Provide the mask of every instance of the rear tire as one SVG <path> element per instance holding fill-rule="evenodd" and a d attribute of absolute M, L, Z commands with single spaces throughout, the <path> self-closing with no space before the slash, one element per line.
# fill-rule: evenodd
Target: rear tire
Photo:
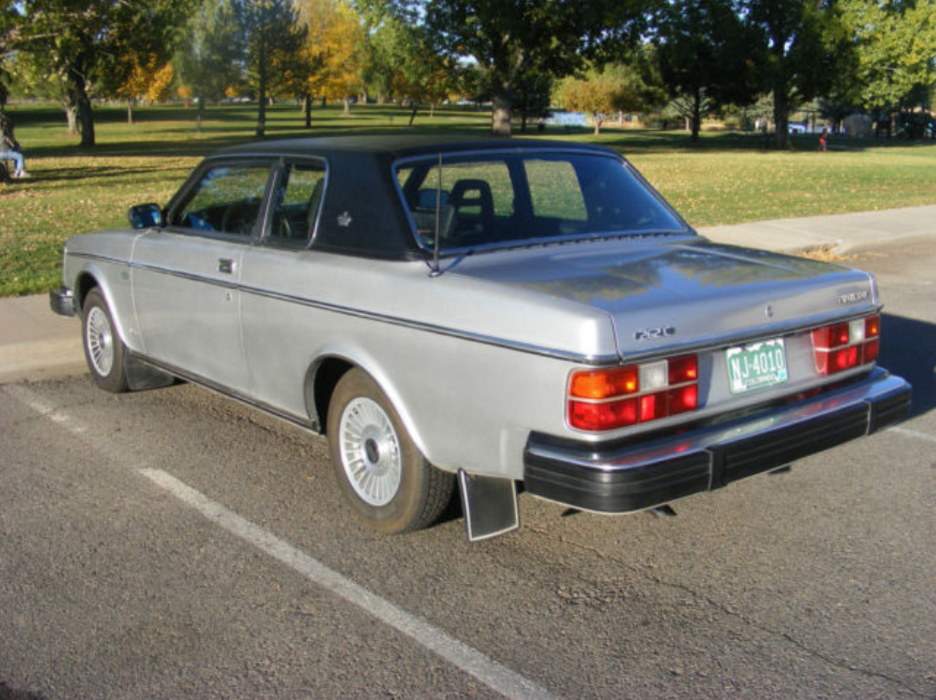
<path fill-rule="evenodd" d="M 328 409 L 327 433 L 333 468 L 343 495 L 357 515 L 374 529 L 387 534 L 397 534 L 424 528 L 435 522 L 450 502 L 456 477 L 431 466 L 411 439 L 391 403 L 372 379 L 360 369 L 352 369 L 339 380 Z"/>
<path fill-rule="evenodd" d="M 126 370 L 126 349 L 117 332 L 112 315 L 102 294 L 95 288 L 90 291 L 86 297 L 82 309 L 82 333 L 84 352 L 92 377 L 99 387 L 111 393 L 124 393 L 129 388 Z"/>

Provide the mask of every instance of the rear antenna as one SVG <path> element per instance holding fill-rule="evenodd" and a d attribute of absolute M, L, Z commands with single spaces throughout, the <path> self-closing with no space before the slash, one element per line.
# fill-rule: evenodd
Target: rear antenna
<path fill-rule="evenodd" d="M 440 150 L 438 157 L 438 170 L 436 199 L 435 218 L 435 229 L 434 244 L 433 263 L 431 267 L 430 277 L 436 277 L 441 275 L 440 262 L 440 217 L 441 203 L 442 181 L 442 154 Z"/>

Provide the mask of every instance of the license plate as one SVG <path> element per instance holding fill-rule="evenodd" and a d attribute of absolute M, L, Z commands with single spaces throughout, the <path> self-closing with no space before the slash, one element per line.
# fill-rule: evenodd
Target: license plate
<path fill-rule="evenodd" d="M 753 390 L 781 384 L 789 380 L 783 339 L 773 339 L 744 346 L 729 348 L 726 352 L 726 357 L 730 392 L 740 394 Z"/>

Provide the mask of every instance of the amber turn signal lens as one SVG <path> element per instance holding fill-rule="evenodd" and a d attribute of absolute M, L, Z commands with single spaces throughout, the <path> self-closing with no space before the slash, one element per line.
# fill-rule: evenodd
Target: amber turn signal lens
<path fill-rule="evenodd" d="M 570 391 L 571 396 L 579 398 L 596 399 L 601 399 L 637 393 L 639 386 L 639 371 L 637 366 L 627 366 L 614 369 L 577 372 L 572 375 Z"/>

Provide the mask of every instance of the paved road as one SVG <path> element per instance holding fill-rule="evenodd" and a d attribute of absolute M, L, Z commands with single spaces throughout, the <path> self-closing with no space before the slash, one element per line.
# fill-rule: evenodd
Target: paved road
<path fill-rule="evenodd" d="M 85 377 L 2 384 L 0 398 L 0 699 L 115 698 L 673 698 L 936 698 L 936 552 L 931 534 L 936 530 L 936 300 L 933 277 L 936 239 L 927 237 L 855 252 L 851 263 L 876 270 L 887 305 L 882 363 L 915 382 L 914 418 L 899 427 L 806 460 L 785 475 L 760 477 L 677 504 L 678 518 L 567 516 L 556 506 L 522 496 L 523 529 L 508 536 L 469 546 L 457 514 L 433 529 L 404 537 L 386 538 L 364 530 L 341 504 L 326 462 L 324 442 L 189 385 L 116 397 L 95 390 Z"/>

